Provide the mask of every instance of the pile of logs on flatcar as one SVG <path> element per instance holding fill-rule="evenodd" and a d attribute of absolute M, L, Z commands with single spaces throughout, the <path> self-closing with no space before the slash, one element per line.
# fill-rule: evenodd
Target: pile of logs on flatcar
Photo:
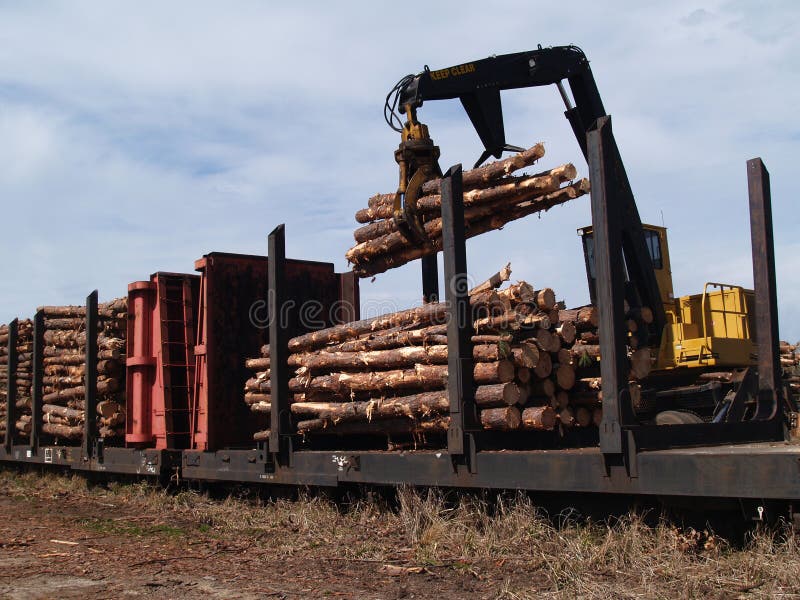
<path fill-rule="evenodd" d="M 18 435 L 23 438 L 28 437 L 31 429 L 31 404 L 33 327 L 32 320 L 18 320 L 18 334 L 16 347 L 17 355 L 17 365 L 15 381 L 16 389 L 16 401 L 14 413 L 16 417 L 15 425 Z M 0 330 L 0 436 L 4 436 L 6 431 L 7 393 L 8 388 L 9 358 L 8 354 L 9 330 L 7 325 L 1 325 Z"/>
<path fill-rule="evenodd" d="M 798 357 L 798 346 L 790 344 L 784 341 L 780 341 L 780 361 L 784 377 L 788 384 L 791 394 L 796 398 L 800 398 L 800 360 Z"/>
<path fill-rule="evenodd" d="M 524 152 L 463 173 L 465 234 L 467 238 L 501 228 L 511 221 L 552 208 L 589 192 L 589 181 L 584 179 L 574 182 L 577 176 L 576 168 L 570 163 L 532 175 L 512 175 L 518 170 L 531 165 L 544 155 L 544 145 L 538 144 Z M 395 194 L 379 194 L 369 199 L 368 207 L 356 212 L 356 220 L 364 225 L 354 231 L 355 245 L 345 255 L 359 276 L 366 277 L 381 273 L 442 249 L 441 179 L 434 179 L 423 184 L 416 206 L 427 240 L 421 244 L 409 240 L 398 229 L 393 218 L 393 206 Z"/>
<path fill-rule="evenodd" d="M 308 333 L 289 340 L 289 365 L 294 372 L 289 384 L 292 424 L 302 436 L 380 434 L 410 437 L 418 444 L 446 431 L 449 423 L 446 303 L 430 303 L 419 307 Z M 508 277 L 509 271 L 470 291 L 473 323 L 472 337 L 476 404 L 483 429 L 499 431 L 551 431 L 557 428 L 596 427 L 603 415 L 599 373 L 598 314 L 595 306 L 559 310 L 552 288 L 536 289 L 524 281 L 493 289 Z M 245 384 L 245 401 L 253 412 L 271 414 L 270 350 L 265 346 L 260 357 L 248 359 L 246 365 L 254 374 Z M 644 342 L 648 310 L 629 315 L 631 329 L 640 323 L 629 339 L 629 372 L 632 383 L 648 375 L 652 365 L 651 352 Z M 269 429 L 256 434 L 257 441 L 268 438 Z M 638 385 L 631 383 L 635 399 Z"/>
<path fill-rule="evenodd" d="M 42 431 L 58 439 L 74 441 L 82 438 L 84 425 L 85 374 L 86 310 L 84 306 L 40 306 L 44 314 L 43 418 Z M 119 438 L 124 436 L 125 414 L 125 359 L 127 327 L 127 298 L 121 298 L 98 306 L 97 414 L 98 434 L 104 438 Z"/>

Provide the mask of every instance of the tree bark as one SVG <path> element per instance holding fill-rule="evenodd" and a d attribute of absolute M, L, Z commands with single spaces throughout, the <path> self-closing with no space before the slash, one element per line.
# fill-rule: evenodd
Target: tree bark
<path fill-rule="evenodd" d="M 42 431 L 53 436 L 73 440 L 82 438 L 83 430 L 83 426 L 68 426 L 59 424 L 43 423 L 42 426 Z"/>
<path fill-rule="evenodd" d="M 304 434 L 312 433 L 342 435 L 362 435 L 366 434 L 389 435 L 418 434 L 432 433 L 441 434 L 446 433 L 450 421 L 449 417 L 441 416 L 427 420 L 417 421 L 408 418 L 386 419 L 374 422 L 361 421 L 355 422 L 344 422 L 334 425 L 325 419 L 313 419 L 297 422 L 297 429 L 299 433 Z"/>
<path fill-rule="evenodd" d="M 599 323 L 599 314 L 595 306 L 587 305 L 587 306 L 571 309 L 564 309 L 560 310 L 559 318 L 562 322 L 573 321 L 578 331 L 584 331 L 588 329 L 596 329 Z"/>
<path fill-rule="evenodd" d="M 552 430 L 555 426 L 557 419 L 555 411 L 549 406 L 536 406 L 525 408 L 521 414 L 521 424 L 523 429 L 530 430 Z"/>
<path fill-rule="evenodd" d="M 448 347 L 443 344 L 433 346 L 410 346 L 387 350 L 383 350 L 359 352 L 332 352 L 322 351 L 314 353 L 296 354 L 290 355 L 288 361 L 289 366 L 303 368 L 309 371 L 335 370 L 342 369 L 358 369 L 379 370 L 409 367 L 419 364 L 447 364 L 448 358 Z M 478 362 L 493 362 L 505 358 L 500 349 L 497 345 L 474 345 L 473 350 L 473 359 Z"/>
<path fill-rule="evenodd" d="M 507 263 L 501 270 L 493 275 L 485 281 L 472 288 L 469 292 L 469 295 L 472 296 L 482 292 L 496 289 L 503 283 L 509 280 L 511 275 L 511 264 Z"/>
<path fill-rule="evenodd" d="M 480 418 L 482 426 L 486 429 L 493 430 L 506 431 L 518 429 L 521 424 L 521 417 L 519 409 L 514 406 L 506 406 L 508 407 L 491 408 L 480 411 Z"/>
<path fill-rule="evenodd" d="M 354 248 L 347 252 L 348 260 L 354 264 L 353 270 L 359 277 L 369 277 L 402 265 L 426 255 L 442 250 L 441 219 L 433 219 L 424 224 L 430 242 L 422 246 L 409 246 L 407 242 L 390 237 L 396 235 L 403 237 L 398 233 L 385 236 L 367 243 L 383 248 L 379 251 L 372 249 L 368 250 L 369 257 L 361 257 L 361 248 Z M 532 198 L 522 198 L 515 204 L 502 210 L 493 205 L 480 206 L 468 209 L 475 212 L 465 215 L 467 222 L 465 237 L 470 238 L 480 234 L 499 229 L 509 222 L 553 207 L 588 193 L 590 188 L 588 180 L 582 180 L 577 183 L 563 188 L 553 193 Z M 389 250 L 393 244 L 397 247 L 393 250 Z M 476 209 L 482 209 L 479 214 Z"/>
<path fill-rule="evenodd" d="M 305 351 L 320 348 L 328 344 L 338 342 L 357 337 L 364 333 L 386 329 L 400 325 L 423 325 L 438 321 L 443 322 L 447 314 L 447 308 L 445 303 L 431 303 L 423 306 L 364 320 L 339 325 L 293 338 L 289 342 L 289 350 L 293 352 Z"/>
<path fill-rule="evenodd" d="M 407 389 L 431 390 L 442 389 L 447 385 L 448 369 L 447 365 L 417 365 L 412 369 L 369 372 L 341 373 L 334 373 L 312 377 L 305 376 L 292 378 L 289 383 L 290 390 L 294 392 L 319 391 L 327 391 L 337 393 L 348 393 L 352 391 L 377 391 Z M 512 362 L 504 360 L 495 362 L 479 363 L 474 364 L 474 378 L 477 384 L 507 383 L 514 379 L 514 366 Z"/>

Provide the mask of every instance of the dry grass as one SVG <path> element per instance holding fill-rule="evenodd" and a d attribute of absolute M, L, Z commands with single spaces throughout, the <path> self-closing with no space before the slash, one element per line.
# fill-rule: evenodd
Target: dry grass
<path fill-rule="evenodd" d="M 469 496 L 454 502 L 435 491 L 400 490 L 392 504 L 380 499 L 336 503 L 318 495 L 307 495 L 299 499 L 262 501 L 246 493 L 216 500 L 190 490 L 171 493 L 143 484 L 112 484 L 106 487 L 88 486 L 83 478 L 0 471 L 0 494 L 25 498 L 89 498 L 101 505 L 126 506 L 138 514 L 152 516 L 151 523 L 166 524 L 187 535 L 200 532 L 224 539 L 250 539 L 267 544 L 279 555 L 297 555 L 338 560 L 371 561 L 457 571 L 480 578 L 492 573 L 503 581 L 494 594 L 498 598 L 665 598 L 800 597 L 800 556 L 797 538 L 787 529 L 754 531 L 743 546 L 733 545 L 709 532 L 679 528 L 665 521 L 650 525 L 635 512 L 609 523 L 564 519 L 556 526 L 535 507 L 527 496 L 486 500 Z"/>

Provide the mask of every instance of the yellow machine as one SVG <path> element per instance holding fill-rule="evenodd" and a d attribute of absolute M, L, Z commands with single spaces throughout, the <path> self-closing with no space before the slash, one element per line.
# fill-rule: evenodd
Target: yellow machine
<path fill-rule="evenodd" d="M 737 285 L 714 282 L 705 283 L 702 293 L 675 298 L 674 294 L 666 227 L 643 224 L 643 230 L 654 269 L 667 319 L 661 341 L 655 369 L 660 370 L 680 368 L 728 368 L 748 366 L 755 363 L 756 355 L 754 321 L 753 315 L 755 308 L 754 292 Z M 592 233 L 592 227 L 584 227 L 577 231 L 582 236 L 590 288 L 594 292 L 594 263 Z"/>

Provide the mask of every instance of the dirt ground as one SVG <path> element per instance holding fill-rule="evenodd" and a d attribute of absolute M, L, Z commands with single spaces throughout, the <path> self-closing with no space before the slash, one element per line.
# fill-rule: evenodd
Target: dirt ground
<path fill-rule="evenodd" d="M 635 515 L 612 524 L 567 523 L 557 528 L 524 497 L 488 504 L 472 499 L 455 506 L 434 493 L 401 492 L 391 506 L 381 499 L 342 504 L 316 496 L 293 500 L 263 501 L 239 494 L 216 499 L 191 491 L 168 492 L 140 483 L 89 485 L 84 478 L 0 470 L 0 598 L 45 598 L 351 598 L 355 599 L 444 598 L 637 597 L 800 597 L 800 554 L 793 535 L 755 534 L 745 548 L 735 548 L 707 531 L 684 530 L 662 523 L 652 528 Z"/>

